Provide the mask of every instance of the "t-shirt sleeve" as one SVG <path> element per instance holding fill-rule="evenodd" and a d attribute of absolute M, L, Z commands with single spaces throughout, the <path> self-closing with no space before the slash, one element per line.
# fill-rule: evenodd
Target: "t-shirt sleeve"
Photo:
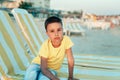
<path fill-rule="evenodd" d="M 47 58 L 48 58 L 48 49 L 45 43 L 43 43 L 41 47 L 39 52 L 39 56 L 41 56 Z"/>
<path fill-rule="evenodd" d="M 65 43 L 66 47 L 66 49 L 67 49 L 71 48 L 74 44 L 73 43 L 69 37 L 66 37 Z"/>

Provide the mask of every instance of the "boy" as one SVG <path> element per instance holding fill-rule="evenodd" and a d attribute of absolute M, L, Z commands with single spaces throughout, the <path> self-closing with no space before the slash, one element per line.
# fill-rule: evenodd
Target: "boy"
<path fill-rule="evenodd" d="M 60 69 L 61 66 L 65 55 L 67 55 L 68 62 L 69 74 L 68 80 L 73 80 L 73 73 L 74 63 L 74 59 L 72 54 L 72 50 L 71 48 L 73 45 L 72 41 L 67 36 L 63 36 L 63 33 L 62 22 L 60 18 L 53 16 L 46 19 L 45 24 L 46 34 L 47 34 L 49 38 L 43 43 L 39 52 L 39 55 L 34 59 L 33 59 L 32 63 L 29 67 L 26 72 L 25 79 L 23 80 L 61 80 L 57 77 L 57 73 L 56 71 Z"/>

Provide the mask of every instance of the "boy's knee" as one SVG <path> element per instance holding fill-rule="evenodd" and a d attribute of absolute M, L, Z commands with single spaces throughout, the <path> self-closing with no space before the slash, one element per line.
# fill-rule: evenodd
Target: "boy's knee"
<path fill-rule="evenodd" d="M 40 74 L 38 78 L 38 80 L 50 80 L 48 77 L 41 73 Z M 57 71 L 51 70 L 50 71 L 51 73 L 56 76 L 57 73 L 55 72 Z"/>
<path fill-rule="evenodd" d="M 38 78 L 38 80 L 50 80 L 48 77 L 42 74 L 40 74 Z"/>
<path fill-rule="evenodd" d="M 36 80 L 37 78 L 38 73 L 35 71 L 33 71 L 29 73 L 25 75 L 25 76 L 24 80 Z"/>

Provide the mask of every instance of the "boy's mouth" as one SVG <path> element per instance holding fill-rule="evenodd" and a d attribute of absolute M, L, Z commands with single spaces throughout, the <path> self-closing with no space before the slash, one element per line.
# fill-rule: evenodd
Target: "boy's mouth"
<path fill-rule="evenodd" d="M 56 37 L 53 39 L 58 40 L 60 39 L 60 37 Z"/>

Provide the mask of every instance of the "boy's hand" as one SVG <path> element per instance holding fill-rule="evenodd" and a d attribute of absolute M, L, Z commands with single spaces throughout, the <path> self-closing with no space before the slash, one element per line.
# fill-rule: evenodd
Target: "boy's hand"
<path fill-rule="evenodd" d="M 53 80 L 61 80 L 59 78 L 55 77 L 54 79 L 50 79 Z"/>
<path fill-rule="evenodd" d="M 74 80 L 78 80 L 80 79 L 74 78 L 72 79 Z"/>
<path fill-rule="evenodd" d="M 68 78 L 68 80 L 78 80 L 80 79 L 74 78 Z"/>

